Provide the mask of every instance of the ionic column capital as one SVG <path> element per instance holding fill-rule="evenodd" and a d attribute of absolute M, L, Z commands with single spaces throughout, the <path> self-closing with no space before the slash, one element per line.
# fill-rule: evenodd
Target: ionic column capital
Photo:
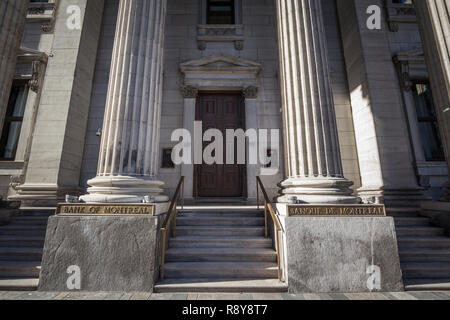
<path fill-rule="evenodd" d="M 198 94 L 198 89 L 197 87 L 186 85 L 188 86 L 182 86 L 181 89 L 181 93 L 184 99 L 193 99 L 197 98 Z"/>
<path fill-rule="evenodd" d="M 244 94 L 245 99 L 256 99 L 258 98 L 259 88 L 255 86 L 248 86 L 250 87 L 246 87 L 243 91 L 243 96 Z"/>

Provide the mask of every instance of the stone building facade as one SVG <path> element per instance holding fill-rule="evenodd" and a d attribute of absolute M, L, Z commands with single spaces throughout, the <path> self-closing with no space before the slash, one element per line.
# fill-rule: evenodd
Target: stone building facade
<path fill-rule="evenodd" d="M 195 121 L 212 121 L 208 125 L 231 121 L 231 128 L 280 130 L 280 148 L 258 150 L 279 165 L 279 171 L 262 178 L 270 194 L 281 202 L 296 200 L 314 203 L 363 202 L 399 206 L 417 204 L 426 199 L 438 200 L 445 197 L 449 163 L 448 110 L 448 55 L 440 45 L 448 44 L 448 25 L 437 25 L 438 15 L 446 14 L 444 1 L 422 1 L 415 5 L 410 1 L 378 0 L 339 0 L 301 1 L 247 0 L 223 1 L 189 0 L 150 1 L 116 0 L 83 0 L 15 1 L 7 0 L 0 3 L 1 82 L 0 109 L 1 143 L 0 184 L 2 199 L 21 201 L 24 206 L 51 206 L 64 200 L 66 195 L 84 195 L 85 201 L 140 202 L 145 194 L 153 195 L 156 201 L 166 201 L 173 194 L 181 176 L 186 178 L 186 197 L 191 199 L 230 197 L 256 200 L 256 178 L 266 164 L 248 164 L 222 170 L 208 181 L 207 167 L 195 164 L 172 165 L 170 155 L 177 143 L 170 138 L 175 130 L 183 128 L 194 134 Z M 233 120 L 213 112 L 213 118 L 206 117 L 211 103 L 244 108 Z"/>

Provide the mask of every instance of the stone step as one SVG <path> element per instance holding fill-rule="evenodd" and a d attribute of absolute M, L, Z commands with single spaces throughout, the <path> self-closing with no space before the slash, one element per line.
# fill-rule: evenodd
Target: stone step
<path fill-rule="evenodd" d="M 446 249 L 450 248 L 450 238 L 444 237 L 434 236 L 436 237 L 398 237 L 398 242 L 399 250 L 416 248 L 416 249 L 423 248 L 432 249 L 430 250 Z"/>
<path fill-rule="evenodd" d="M 250 278 L 257 279 L 278 279 L 278 267 L 276 263 L 258 262 L 260 263 L 238 262 L 188 262 L 174 262 L 165 264 L 165 277 L 168 279 L 174 278 L 211 279 L 217 278 L 220 279 L 246 279 Z"/>
<path fill-rule="evenodd" d="M 45 238 L 44 236 L 34 236 L 30 237 L 24 236 L 18 235 L 20 236 L 0 235 L 0 246 L 14 246 L 19 247 L 17 246 L 34 247 L 40 247 L 42 248 L 44 246 Z"/>
<path fill-rule="evenodd" d="M 421 217 L 396 217 L 394 219 L 396 227 L 413 226 L 429 226 L 430 224 L 430 220 L 429 218 Z"/>
<path fill-rule="evenodd" d="M 5 236 L 12 236 L 10 237 L 17 236 L 36 237 L 41 237 L 45 238 L 45 231 L 39 230 L 16 230 L 6 229 L 0 228 L 0 236 L 4 235 Z"/>
<path fill-rule="evenodd" d="M 399 252 L 400 258 L 402 262 L 441 262 L 450 262 L 450 250 L 419 250 L 421 249 L 415 250 L 410 249 L 408 250 L 404 250 Z"/>
<path fill-rule="evenodd" d="M 253 211 L 247 210 L 182 210 L 177 214 L 181 217 L 192 218 L 192 217 L 213 218 L 223 217 L 226 218 L 239 218 L 264 217 L 264 211 L 258 210 L 251 210 Z"/>
<path fill-rule="evenodd" d="M 5 231 L 22 232 L 45 232 L 46 230 L 46 226 L 37 225 L 15 225 L 9 224 L 11 225 L 8 225 L 0 227 L 0 231 Z"/>
<path fill-rule="evenodd" d="M 39 278 L 20 278 L 12 279 L 14 278 L 4 279 L 0 278 L 0 291 L 34 291 L 38 290 Z"/>
<path fill-rule="evenodd" d="M 166 262 L 216 262 L 220 261 L 227 262 L 277 262 L 277 253 L 272 249 L 257 249 L 235 248 L 219 248 L 212 250 L 209 248 L 172 248 L 166 251 Z"/>
<path fill-rule="evenodd" d="M 12 277 L 15 278 L 23 276 L 30 277 L 39 277 L 40 267 L 41 262 L 39 261 L 30 262 L 26 261 L 0 261 L 0 278 Z"/>
<path fill-rule="evenodd" d="M 17 261 L 40 261 L 42 258 L 42 248 L 24 247 L 0 247 L 0 261 L 8 261 L 12 260 Z"/>
<path fill-rule="evenodd" d="M 29 217 L 17 216 L 12 219 L 11 224 L 16 225 L 29 225 L 46 226 L 48 221 L 48 217 Z"/>
<path fill-rule="evenodd" d="M 414 278 L 410 279 L 404 279 L 405 290 L 408 291 L 450 291 L 450 278 L 438 279 L 421 279 Z"/>
<path fill-rule="evenodd" d="M 175 238 L 171 238 L 169 244 L 169 248 L 273 248 L 273 243 L 272 239 L 268 239 L 263 237 L 238 237 L 240 236 L 232 237 L 210 237 L 188 236 L 182 237 L 178 236 Z"/>
<path fill-rule="evenodd" d="M 237 280 L 223 279 L 167 279 L 156 284 L 154 289 L 156 293 L 279 293 L 288 291 L 288 286 L 276 279 L 241 279 Z"/>
<path fill-rule="evenodd" d="M 57 208 L 30 208 L 28 209 L 21 209 L 20 214 L 20 216 L 25 217 L 47 217 L 47 218 L 53 215 L 55 215 L 56 209 Z"/>
<path fill-rule="evenodd" d="M 387 208 L 387 214 L 388 216 L 397 217 L 418 217 L 420 213 L 421 209 L 416 207 L 400 207 L 398 208 Z"/>
<path fill-rule="evenodd" d="M 450 278 L 450 263 L 421 263 L 409 262 L 402 264 L 402 270 L 404 279 L 419 278 L 425 279 L 428 278 L 440 279 L 445 278 Z"/>
<path fill-rule="evenodd" d="M 444 236 L 444 229 L 442 228 L 428 227 L 420 227 L 416 226 L 414 227 L 410 226 L 412 227 L 398 227 L 396 228 L 396 232 L 399 237 L 404 236 L 412 236 L 410 237 L 417 236 Z"/>
<path fill-rule="evenodd" d="M 176 231 L 176 236 L 240 236 L 245 236 L 249 237 L 254 236 L 264 236 L 265 232 L 264 227 L 236 227 L 238 226 L 230 227 L 192 226 L 177 226 Z"/>
<path fill-rule="evenodd" d="M 217 217 L 202 217 L 196 216 L 198 217 L 177 217 L 177 226 L 264 226 L 264 217 L 221 217 L 223 216 Z"/>

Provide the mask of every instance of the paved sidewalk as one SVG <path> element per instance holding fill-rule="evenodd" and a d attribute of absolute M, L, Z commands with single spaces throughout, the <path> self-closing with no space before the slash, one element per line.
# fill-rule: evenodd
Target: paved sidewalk
<path fill-rule="evenodd" d="M 203 293 L 199 294 L 195 293 L 167 294 L 135 293 L 113 293 L 95 292 L 91 293 L 85 292 L 74 292 L 70 293 L 52 292 L 0 292 L 0 300 L 187 300 L 191 301 L 200 300 L 450 300 L 450 291 L 430 292 L 410 292 L 388 293 L 371 293 L 349 294 L 300 294 L 296 295 L 284 293 L 276 294 L 217 294 Z"/>

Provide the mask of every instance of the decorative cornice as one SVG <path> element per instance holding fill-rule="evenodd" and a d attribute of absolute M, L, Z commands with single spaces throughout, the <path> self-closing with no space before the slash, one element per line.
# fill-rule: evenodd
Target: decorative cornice
<path fill-rule="evenodd" d="M 44 32 L 49 33 L 53 31 L 54 26 L 56 18 L 56 13 L 59 2 L 59 0 L 55 0 L 50 2 L 31 2 L 28 8 L 27 19 L 26 17 L 28 23 L 40 23 Z"/>
<path fill-rule="evenodd" d="M 401 3 L 395 3 L 391 0 L 385 0 L 386 17 L 390 31 L 394 32 L 398 32 L 399 28 L 399 24 L 405 24 L 417 23 L 417 20 L 415 8 L 413 4 Z"/>
<path fill-rule="evenodd" d="M 406 91 L 410 91 L 412 87 L 414 80 L 424 80 L 428 79 L 428 75 L 426 63 L 423 51 L 422 49 L 417 49 L 404 52 L 401 52 L 394 56 L 393 60 L 396 66 L 399 77 L 400 82 L 402 89 Z"/>
<path fill-rule="evenodd" d="M 48 60 L 48 56 L 44 53 L 36 50 L 20 47 L 18 54 L 16 70 L 15 79 L 19 79 L 28 80 L 28 84 L 31 90 L 37 93 L 42 83 L 44 71 Z"/>
<path fill-rule="evenodd" d="M 198 32 L 197 40 L 198 44 L 198 49 L 202 51 L 206 50 L 208 42 L 234 42 L 235 49 L 239 51 L 244 49 L 244 26 L 239 24 L 240 25 L 202 25 L 197 26 Z"/>

